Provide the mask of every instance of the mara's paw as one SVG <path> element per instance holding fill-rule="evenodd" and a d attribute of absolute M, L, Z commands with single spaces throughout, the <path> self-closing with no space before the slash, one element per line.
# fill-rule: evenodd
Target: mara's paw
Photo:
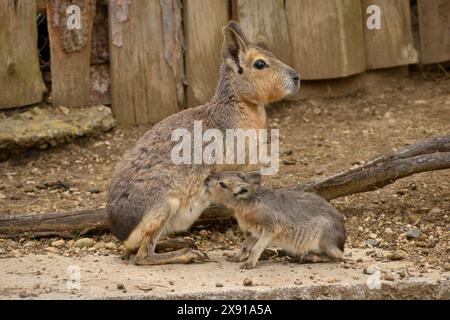
<path fill-rule="evenodd" d="M 226 260 L 230 262 L 241 262 L 245 260 L 245 258 L 244 258 L 239 254 L 235 254 L 237 255 L 230 255 L 226 257 Z"/>
<path fill-rule="evenodd" d="M 240 266 L 241 269 L 248 270 L 253 269 L 255 266 L 257 264 L 249 261 L 242 263 Z"/>

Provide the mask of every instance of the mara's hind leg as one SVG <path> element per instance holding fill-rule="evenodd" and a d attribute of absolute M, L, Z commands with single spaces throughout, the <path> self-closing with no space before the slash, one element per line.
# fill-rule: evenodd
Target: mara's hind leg
<path fill-rule="evenodd" d="M 163 207 L 148 213 L 144 218 L 144 222 L 142 227 L 143 235 L 138 251 L 134 259 L 134 263 L 137 265 L 154 265 L 180 263 L 202 262 L 208 260 L 207 255 L 199 251 L 187 248 L 165 253 L 156 254 L 155 250 L 156 246 L 168 220 L 174 212 L 178 209 L 178 205 L 168 202 Z"/>
<path fill-rule="evenodd" d="M 335 261 L 341 261 L 345 260 L 343 258 L 344 254 L 342 250 L 336 246 L 332 245 L 334 246 L 328 246 L 324 248 L 323 249 L 323 250 L 325 254 L 330 260 Z"/>
<path fill-rule="evenodd" d="M 248 260 L 241 265 L 242 270 L 243 269 L 250 269 L 254 268 L 262 253 L 270 243 L 272 241 L 273 235 L 273 234 L 263 231 L 260 237 L 257 241 L 255 245 L 253 247 L 250 253 Z"/>
<path fill-rule="evenodd" d="M 257 242 L 258 239 L 254 236 L 253 235 L 249 235 L 244 241 L 242 244 L 240 249 L 238 253 L 227 258 L 228 261 L 235 262 L 241 262 L 247 259 L 251 251 Z"/>

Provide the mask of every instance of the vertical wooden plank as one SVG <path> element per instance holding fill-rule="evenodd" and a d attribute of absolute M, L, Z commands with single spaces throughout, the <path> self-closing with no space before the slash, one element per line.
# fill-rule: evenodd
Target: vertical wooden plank
<path fill-rule="evenodd" d="M 204 103 L 211 99 L 214 93 L 216 88 L 221 60 L 221 49 L 223 38 L 222 33 L 222 29 L 229 19 L 229 8 L 227 0 L 215 0 L 211 1 L 199 0 L 185 0 L 183 3 L 183 11 L 185 38 L 186 39 L 185 54 L 187 85 L 187 105 L 191 107 Z"/>
<path fill-rule="evenodd" d="M 182 54 L 183 40 L 181 21 L 181 2 L 177 0 L 154 0 L 150 1 L 142 0 L 131 1 L 125 0 L 110 0 L 109 7 L 110 42 L 112 106 L 116 117 L 123 126 L 155 123 L 173 113 L 178 111 L 184 100 L 183 78 L 184 79 Z"/>
<path fill-rule="evenodd" d="M 343 77 L 365 71 L 365 56 L 361 4 L 359 0 L 286 0 L 285 4 L 293 55 L 293 63 L 303 79 L 308 80 L 325 79 Z"/>
<path fill-rule="evenodd" d="M 420 33 L 420 62 L 425 64 L 432 63 L 438 63 L 450 60 L 450 0 L 418 0 L 419 31 Z"/>
<path fill-rule="evenodd" d="M 409 0 L 399 0 L 395 1 L 389 0 L 362 0 L 364 30 L 365 34 L 365 43 L 366 61 L 367 69 L 379 69 L 411 64 L 418 62 L 418 53 L 414 47 L 411 22 L 411 13 Z M 381 10 L 381 29 L 370 29 L 366 27 L 366 21 L 369 16 L 366 12 L 368 5 L 378 5 Z"/>
<path fill-rule="evenodd" d="M 96 1 L 94 0 L 47 0 L 47 14 L 50 43 L 51 63 L 52 95 L 52 105 L 75 106 L 85 106 L 89 105 L 90 97 L 90 65 L 92 32 Z M 69 29 L 67 22 L 68 15 L 66 11 L 70 5 L 76 5 L 80 8 L 81 18 L 81 29 Z"/>
<path fill-rule="evenodd" d="M 0 19 L 1 23 L 0 32 L 0 109 L 5 108 L 9 108 L 33 104 L 41 101 L 45 87 L 40 70 L 37 46 L 36 5 L 35 1 L 0 1 Z"/>
<path fill-rule="evenodd" d="M 247 36 L 252 43 L 261 46 L 270 50 L 280 59 L 286 63 L 291 64 L 291 48 L 288 30 L 287 21 L 284 5 L 284 0 L 233 0 L 233 19 L 237 20 L 241 25 Z"/>

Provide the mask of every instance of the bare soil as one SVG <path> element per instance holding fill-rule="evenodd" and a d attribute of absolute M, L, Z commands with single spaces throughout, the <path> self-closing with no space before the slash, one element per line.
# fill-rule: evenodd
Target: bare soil
<path fill-rule="evenodd" d="M 399 81 L 375 94 L 362 92 L 348 97 L 310 100 L 269 107 L 269 126 L 280 129 L 282 158 L 279 174 L 264 180 L 264 184 L 279 187 L 322 178 L 361 163 L 374 156 L 433 136 L 450 134 L 450 79 L 427 80 L 418 76 Z M 409 260 L 420 273 L 450 271 L 450 217 L 450 170 L 418 174 L 404 179 L 377 191 L 340 198 L 331 202 L 345 215 L 348 234 L 347 248 L 370 248 L 374 246 L 385 253 L 377 257 L 377 251 L 368 252 L 375 259 Z M 0 213 L 48 212 L 100 207 L 105 206 L 107 188 L 115 166 L 126 150 L 131 147 L 148 128 L 140 127 L 123 131 L 118 129 L 94 138 L 82 138 L 70 144 L 47 150 L 33 150 L 0 163 Z M 93 236 L 96 242 L 112 243 L 108 247 L 83 249 L 74 247 L 74 241 L 65 241 L 57 245 L 53 243 L 59 239 L 38 239 L 0 240 L 0 258 L 20 257 L 50 252 L 65 256 L 102 255 L 119 255 L 124 248 L 110 235 Z M 243 238 L 235 226 L 228 229 L 196 230 L 183 235 L 194 240 L 202 250 L 235 249 Z M 421 229 L 416 238 L 406 236 L 415 228 Z"/>

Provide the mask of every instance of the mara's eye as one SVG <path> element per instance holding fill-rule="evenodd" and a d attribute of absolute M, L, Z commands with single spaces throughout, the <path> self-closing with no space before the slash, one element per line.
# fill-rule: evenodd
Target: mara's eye
<path fill-rule="evenodd" d="M 253 66 L 255 66 L 253 67 L 259 70 L 263 69 L 268 66 L 267 65 L 265 61 L 261 59 L 259 59 L 255 61 Z"/>
<path fill-rule="evenodd" d="M 221 188 L 225 188 L 223 189 L 227 188 L 226 184 L 222 182 L 219 183 L 219 184 Z"/>

